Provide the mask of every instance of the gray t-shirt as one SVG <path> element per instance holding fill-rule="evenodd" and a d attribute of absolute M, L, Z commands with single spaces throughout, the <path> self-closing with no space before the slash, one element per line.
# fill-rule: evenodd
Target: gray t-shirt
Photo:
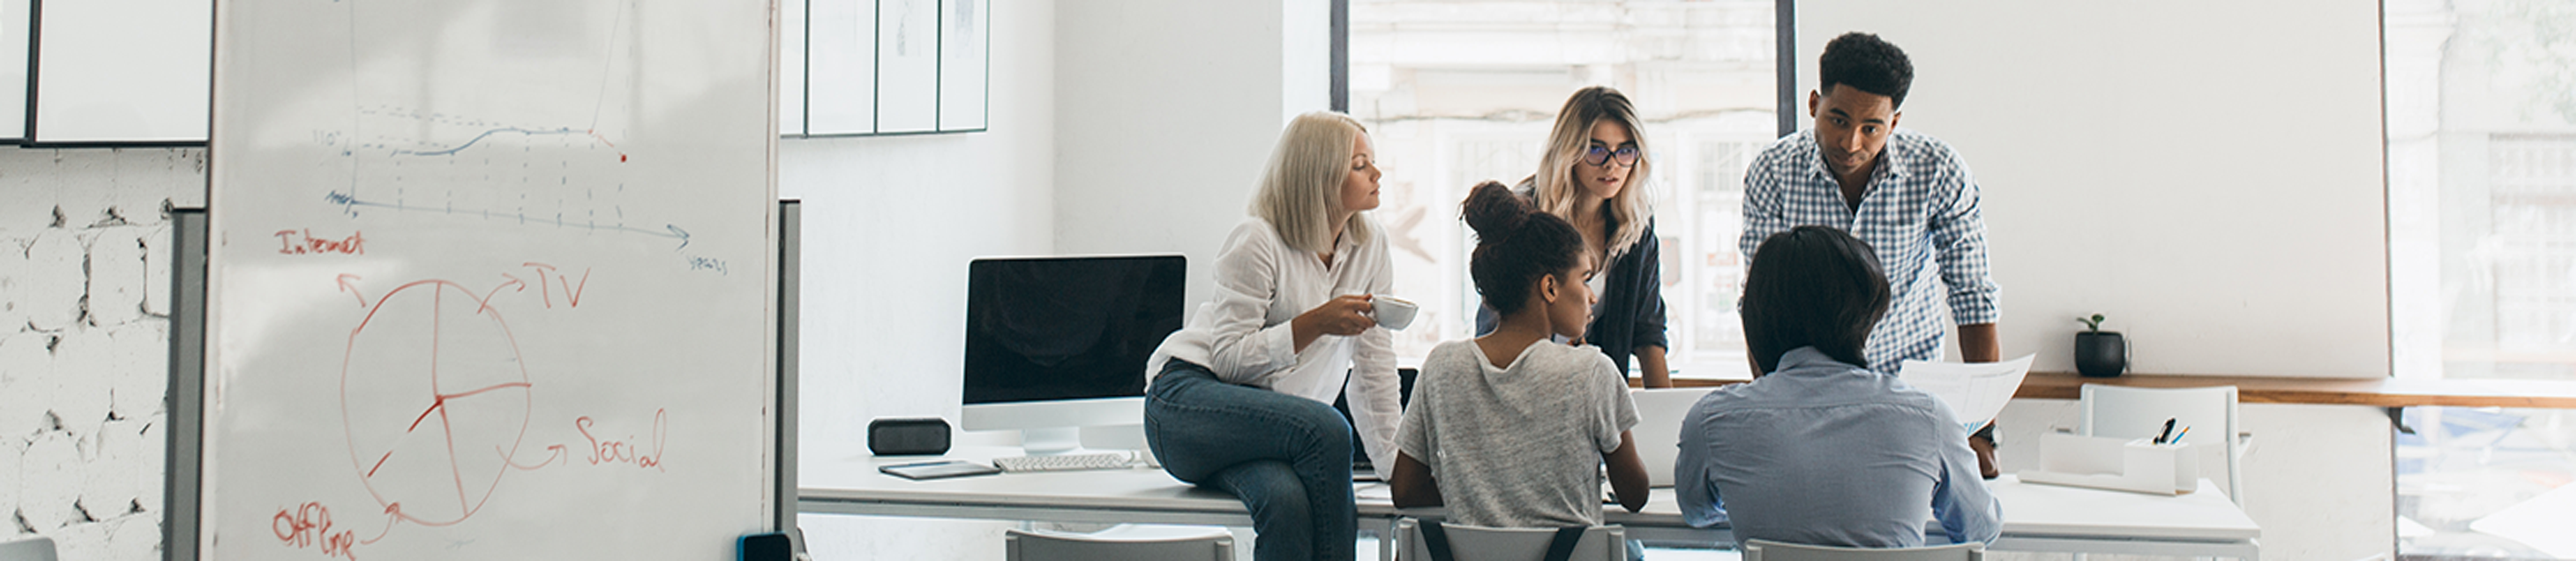
<path fill-rule="evenodd" d="M 1624 379 L 1598 349 L 1541 341 L 1525 349 L 1505 368 L 1495 367 L 1473 340 L 1446 342 L 1434 348 L 1426 358 L 1398 434 L 1399 449 L 1427 465 L 1440 490 L 1450 522 L 1488 527 L 1559 527 L 1597 525 L 1602 521 L 1601 467 L 1604 455 L 1620 447 L 1621 434 L 1639 421 Z"/>

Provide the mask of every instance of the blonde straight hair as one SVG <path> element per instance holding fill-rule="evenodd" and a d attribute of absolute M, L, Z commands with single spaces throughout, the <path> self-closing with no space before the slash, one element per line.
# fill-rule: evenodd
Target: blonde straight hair
<path fill-rule="evenodd" d="M 1592 86 L 1576 91 L 1560 110 L 1540 161 L 1540 169 L 1533 179 L 1535 203 L 1542 210 L 1576 224 L 1575 201 L 1582 190 L 1574 169 L 1589 147 L 1589 132 L 1596 122 L 1607 119 L 1624 126 L 1637 146 L 1640 156 L 1619 193 L 1604 203 L 1605 215 L 1617 228 L 1606 238 L 1608 258 L 1620 257 L 1642 238 L 1646 220 L 1652 213 L 1645 187 L 1650 174 L 1653 158 L 1642 123 L 1628 98 L 1615 89 L 1605 86 Z"/>
<path fill-rule="evenodd" d="M 1336 112 L 1320 111 L 1301 114 L 1287 125 L 1270 157 L 1249 212 L 1269 222 L 1286 245 L 1301 252 L 1324 253 L 1334 250 L 1333 214 L 1342 208 L 1341 192 L 1350 168 L 1357 138 L 1367 131 L 1355 118 Z M 1367 243 L 1372 233 L 1361 213 L 1352 215 L 1343 229 L 1357 243 Z"/>

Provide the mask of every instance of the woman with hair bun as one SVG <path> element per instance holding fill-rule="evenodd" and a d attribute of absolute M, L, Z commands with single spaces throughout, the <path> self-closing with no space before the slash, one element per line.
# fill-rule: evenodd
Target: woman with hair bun
<path fill-rule="evenodd" d="M 1478 185 L 1462 205 L 1463 218 L 1478 234 L 1469 269 L 1474 285 L 1499 318 L 1490 333 L 1474 339 L 1441 343 L 1426 356 L 1398 436 L 1398 456 L 1390 486 L 1398 507 L 1446 505 L 1449 522 L 1492 527 L 1567 527 L 1599 525 L 1603 521 L 1598 479 L 1604 463 L 1621 506 L 1635 513 L 1647 503 L 1648 476 L 1628 431 L 1639 421 L 1623 377 L 1600 350 L 1557 342 L 1582 339 L 1597 298 L 1584 281 L 1595 272 L 1595 257 L 1571 223 L 1538 209 L 1497 182 Z"/>

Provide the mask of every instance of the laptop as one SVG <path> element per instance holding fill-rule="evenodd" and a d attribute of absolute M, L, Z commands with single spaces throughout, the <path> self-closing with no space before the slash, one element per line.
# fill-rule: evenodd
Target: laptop
<path fill-rule="evenodd" d="M 1363 442 L 1354 425 L 1353 435 L 1352 470 L 1354 481 L 1377 481 L 1375 467 L 1368 456 Z M 1402 406 L 1408 406 L 1418 372 L 1416 368 L 1399 368 L 1398 373 L 1400 382 L 1399 397 L 1400 412 Z M 1346 397 L 1337 397 L 1334 406 L 1348 422 L 1353 420 Z"/>
<path fill-rule="evenodd" d="M 1649 389 L 1632 390 L 1631 395 L 1639 416 L 1639 423 L 1629 431 L 1634 440 L 1653 487 L 1672 487 L 1674 483 L 1674 465 L 1677 456 L 1681 425 L 1689 410 L 1714 387 L 1695 388 Z"/>

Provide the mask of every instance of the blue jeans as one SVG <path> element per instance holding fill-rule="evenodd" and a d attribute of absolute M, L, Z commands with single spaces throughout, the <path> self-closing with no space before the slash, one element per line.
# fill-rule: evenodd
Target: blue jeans
<path fill-rule="evenodd" d="M 1144 430 L 1151 451 L 1169 474 L 1179 480 L 1233 495 L 1244 502 L 1255 524 L 1255 558 L 1262 561 L 1322 559 L 1349 560 L 1355 556 L 1356 514 L 1351 475 L 1351 429 L 1347 421 L 1327 403 L 1258 388 L 1224 383 L 1200 365 L 1172 359 L 1146 392 Z"/>

